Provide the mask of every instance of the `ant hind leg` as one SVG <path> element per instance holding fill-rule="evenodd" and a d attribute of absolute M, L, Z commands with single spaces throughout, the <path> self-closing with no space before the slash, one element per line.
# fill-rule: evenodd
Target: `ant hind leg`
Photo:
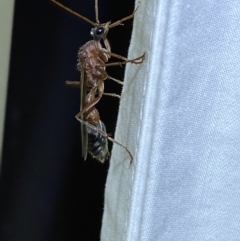
<path fill-rule="evenodd" d="M 130 158 L 130 163 L 131 165 L 133 161 L 133 157 L 131 153 L 127 147 L 119 142 L 110 137 L 106 132 L 100 130 L 96 127 L 92 125 L 86 121 L 82 120 L 79 115 L 79 113 L 75 116 L 78 121 L 95 131 L 99 133 L 104 137 L 106 138 L 113 143 L 114 143 L 118 145 L 125 149 L 128 154 L 129 154 Z"/>

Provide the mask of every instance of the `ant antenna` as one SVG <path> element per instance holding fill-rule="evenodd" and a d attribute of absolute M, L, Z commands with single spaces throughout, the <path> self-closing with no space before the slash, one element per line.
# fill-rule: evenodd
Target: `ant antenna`
<path fill-rule="evenodd" d="M 60 7 L 76 16 L 80 18 L 94 26 L 96 25 L 96 24 L 87 18 L 80 14 L 67 7 L 55 0 L 51 0 L 51 1 Z"/>

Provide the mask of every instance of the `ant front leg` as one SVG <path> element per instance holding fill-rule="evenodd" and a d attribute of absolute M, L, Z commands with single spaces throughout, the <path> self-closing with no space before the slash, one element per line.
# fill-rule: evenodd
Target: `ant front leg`
<path fill-rule="evenodd" d="M 104 65 L 105 67 L 116 66 L 120 65 L 121 66 L 128 63 L 139 64 L 140 64 L 144 61 L 145 57 L 145 53 L 142 55 L 136 58 L 132 59 L 127 59 L 126 57 L 113 53 L 105 51 L 102 52 L 113 57 L 117 58 L 124 61 L 119 62 L 107 63 Z"/>

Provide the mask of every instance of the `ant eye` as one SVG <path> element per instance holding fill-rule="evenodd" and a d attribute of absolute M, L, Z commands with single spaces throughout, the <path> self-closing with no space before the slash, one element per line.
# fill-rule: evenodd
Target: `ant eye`
<path fill-rule="evenodd" d="M 90 32 L 94 39 L 94 40 L 99 41 L 101 40 L 104 34 L 106 34 L 106 29 L 104 27 L 100 26 L 98 27 L 96 27 L 91 30 L 91 32 Z"/>
<path fill-rule="evenodd" d="M 102 35 L 104 32 L 104 28 L 103 27 L 99 27 L 98 29 L 97 27 L 96 34 L 98 35 Z"/>

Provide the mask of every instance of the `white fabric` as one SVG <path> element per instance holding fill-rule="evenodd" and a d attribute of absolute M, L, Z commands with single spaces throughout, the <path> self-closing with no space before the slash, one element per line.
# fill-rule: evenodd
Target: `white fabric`
<path fill-rule="evenodd" d="M 128 58 L 139 56 L 145 51 L 147 57 L 142 65 L 127 65 L 115 138 L 129 148 L 134 156 L 133 165 L 129 166 L 129 155 L 119 146 L 114 146 L 106 185 L 104 213 L 101 236 L 101 241 L 137 241 L 176 240 L 180 241 L 207 240 L 240 240 L 240 46 L 240 0 L 212 0 L 208 1 L 190 0 L 142 0 L 139 9 L 135 15 L 133 32 Z"/>

